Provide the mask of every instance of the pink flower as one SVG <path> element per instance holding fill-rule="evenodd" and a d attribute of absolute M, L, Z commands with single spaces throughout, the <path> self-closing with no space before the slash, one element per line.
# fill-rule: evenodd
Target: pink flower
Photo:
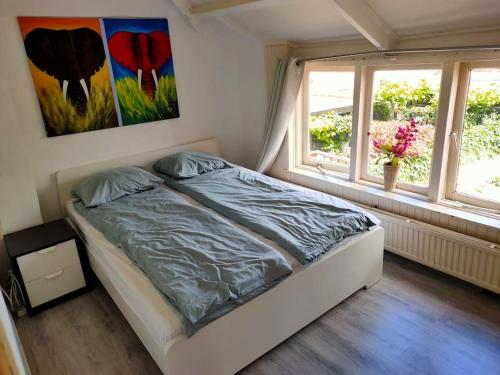
<path fill-rule="evenodd" d="M 408 143 L 401 143 L 397 142 L 391 149 L 391 152 L 397 157 L 399 158 L 403 156 L 407 149 L 409 145 Z"/>
<path fill-rule="evenodd" d="M 419 155 L 419 150 L 420 144 L 417 140 L 418 129 L 415 120 L 412 118 L 408 124 L 397 126 L 396 131 L 393 133 L 392 140 L 389 134 L 385 134 L 378 130 L 373 133 L 367 133 L 372 136 L 372 144 L 374 149 L 379 152 L 386 154 L 391 158 L 395 157 L 398 158 L 406 158 L 404 157 L 412 158 Z"/>

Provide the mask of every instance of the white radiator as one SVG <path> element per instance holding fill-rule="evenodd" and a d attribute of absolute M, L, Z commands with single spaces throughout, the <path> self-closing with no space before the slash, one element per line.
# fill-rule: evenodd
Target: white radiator
<path fill-rule="evenodd" d="M 496 244 L 411 219 L 370 208 L 370 209 L 382 222 L 385 234 L 385 249 L 402 256 L 474 284 L 500 294 L 500 246 Z"/>

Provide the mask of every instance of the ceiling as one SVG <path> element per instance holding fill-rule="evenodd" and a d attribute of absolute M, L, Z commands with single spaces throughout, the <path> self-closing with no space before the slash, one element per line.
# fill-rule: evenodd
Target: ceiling
<path fill-rule="evenodd" d="M 266 42 L 275 41 L 302 41 L 322 39 L 331 39 L 333 35 L 338 38 L 357 36 L 357 32 L 336 10 L 334 4 L 331 0 L 288 0 L 274 1 L 270 0 L 268 5 L 257 7 L 244 8 L 240 10 L 225 12 L 222 16 L 225 20 L 255 36 L 259 39 Z M 209 4 L 217 2 L 217 0 L 188 0 L 191 5 Z"/>
<path fill-rule="evenodd" d="M 365 0 L 384 20 L 398 35 L 403 36 L 427 33 L 453 31 L 457 30 L 491 26 L 500 26 L 500 0 Z"/>
<path fill-rule="evenodd" d="M 337 37 L 342 37 L 351 36 L 357 34 L 356 29 L 349 24 L 336 10 L 332 1 L 328 0 L 290 0 L 279 5 L 272 5 L 230 14 L 227 15 L 231 20 L 262 40 L 268 41 L 275 40 L 306 41 L 304 40 L 331 38 L 333 34 Z"/>
<path fill-rule="evenodd" d="M 264 0 L 256 1 L 234 0 L 185 0 L 192 9 L 202 6 L 235 4 L 220 11 L 203 13 L 203 17 L 216 17 L 237 28 L 253 35 L 264 42 L 283 41 L 299 42 L 360 37 L 360 32 L 341 13 L 333 0 Z M 380 18 L 383 23 L 398 36 L 402 36 L 469 29 L 483 27 L 500 26 L 500 0 L 357 0 L 353 3 L 364 2 L 375 16 Z M 366 8 L 361 8 L 361 14 L 366 14 Z"/>

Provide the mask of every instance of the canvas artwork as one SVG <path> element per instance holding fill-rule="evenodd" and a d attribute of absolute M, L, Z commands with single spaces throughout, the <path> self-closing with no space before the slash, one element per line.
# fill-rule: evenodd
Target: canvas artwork
<path fill-rule="evenodd" d="M 129 125 L 179 117 L 179 113 L 168 23 L 166 19 L 69 18 L 35 17 L 19 17 L 19 23 L 46 131 L 49 137 Z"/>
<path fill-rule="evenodd" d="M 127 125 L 172 118 L 179 117 L 176 86 L 167 20 L 163 19 L 125 19 L 109 18 L 103 20 L 114 79 L 123 125 Z"/>

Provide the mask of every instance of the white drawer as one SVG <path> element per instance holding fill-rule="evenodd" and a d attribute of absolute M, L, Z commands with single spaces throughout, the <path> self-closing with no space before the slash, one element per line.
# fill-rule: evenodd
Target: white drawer
<path fill-rule="evenodd" d="M 79 263 L 44 276 L 30 282 L 25 285 L 28 296 L 32 307 L 35 307 L 49 301 L 83 287 L 86 285 L 81 266 Z"/>
<path fill-rule="evenodd" d="M 79 264 L 80 262 L 75 240 L 70 240 L 45 249 L 40 250 L 17 258 L 17 260 L 24 283 L 27 283 L 34 280 L 72 265 Z"/>

